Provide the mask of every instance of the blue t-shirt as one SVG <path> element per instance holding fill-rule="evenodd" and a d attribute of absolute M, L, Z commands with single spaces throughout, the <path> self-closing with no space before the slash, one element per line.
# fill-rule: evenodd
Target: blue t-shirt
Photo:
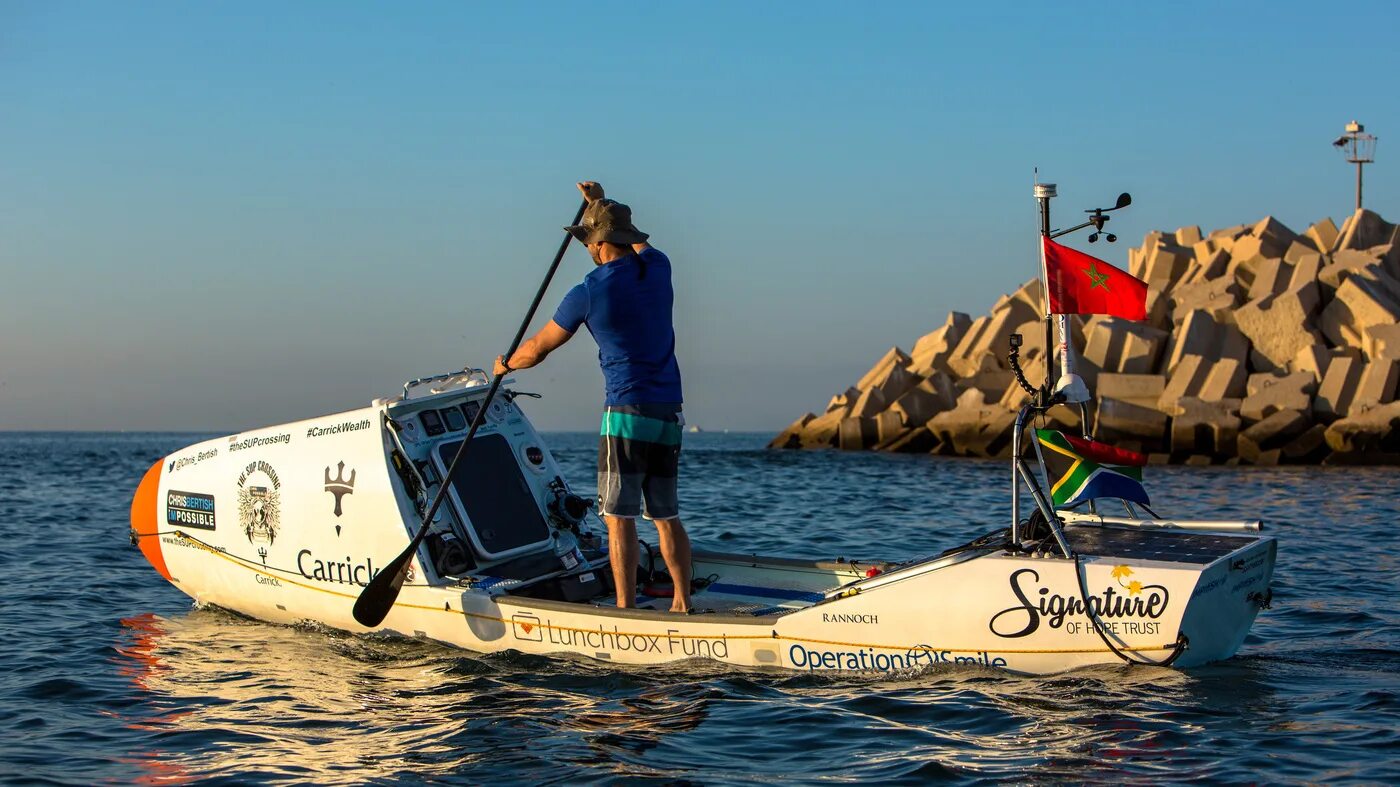
<path fill-rule="evenodd" d="M 606 405 L 621 405 L 682 402 L 681 378 L 674 350 L 675 342 L 672 315 L 674 297 L 670 260 L 658 250 L 650 248 L 642 252 L 598 266 L 566 294 L 552 320 L 571 334 L 585 324 L 599 346 L 599 361 L 605 379 Z"/>

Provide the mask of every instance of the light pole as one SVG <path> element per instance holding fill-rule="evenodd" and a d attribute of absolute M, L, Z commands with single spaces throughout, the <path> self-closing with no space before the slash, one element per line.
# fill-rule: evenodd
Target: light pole
<path fill-rule="evenodd" d="M 1356 210 L 1360 210 L 1363 204 L 1362 191 L 1364 165 L 1374 161 L 1374 150 L 1377 138 L 1373 135 L 1366 133 L 1363 125 L 1354 120 L 1345 126 L 1345 133 L 1332 142 L 1334 146 L 1341 150 L 1347 162 L 1355 164 L 1357 173 L 1356 186 Z"/>

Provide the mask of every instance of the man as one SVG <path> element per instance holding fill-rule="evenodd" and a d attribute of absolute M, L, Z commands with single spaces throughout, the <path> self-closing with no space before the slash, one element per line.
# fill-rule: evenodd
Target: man
<path fill-rule="evenodd" d="M 672 321 L 673 293 L 669 258 L 646 242 L 649 236 L 634 228 L 628 206 L 605 198 L 601 185 L 590 181 L 577 184 L 588 204 L 581 223 L 565 229 L 586 246 L 597 267 L 566 295 L 551 321 L 507 359 L 498 356 L 494 369 L 496 376 L 537 365 L 571 338 L 581 325 L 586 325 L 599 347 L 599 360 L 605 379 L 606 397 L 599 443 L 598 474 L 599 508 L 609 529 L 610 555 L 618 608 L 634 607 L 638 554 L 635 518 L 640 514 L 654 521 L 659 533 L 660 549 L 675 586 L 671 612 L 690 612 L 691 546 L 678 514 L 677 472 L 683 422 L 680 373 L 674 351 L 675 339 Z"/>

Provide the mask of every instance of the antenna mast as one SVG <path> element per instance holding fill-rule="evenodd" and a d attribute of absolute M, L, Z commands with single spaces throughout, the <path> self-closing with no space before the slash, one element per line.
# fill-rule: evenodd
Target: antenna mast
<path fill-rule="evenodd" d="M 1361 210 L 1363 205 L 1363 165 L 1374 162 L 1374 150 L 1377 138 L 1373 135 L 1365 133 L 1365 126 L 1354 120 L 1345 126 L 1345 133 L 1332 142 L 1343 154 L 1347 162 L 1356 165 L 1356 211 Z"/>

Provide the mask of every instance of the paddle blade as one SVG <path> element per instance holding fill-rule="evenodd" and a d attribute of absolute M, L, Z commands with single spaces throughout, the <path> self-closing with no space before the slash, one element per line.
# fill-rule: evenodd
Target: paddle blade
<path fill-rule="evenodd" d="M 409 564 L 420 542 L 416 538 L 406 550 L 397 557 L 372 579 L 360 594 L 353 607 L 353 617 L 362 625 L 369 628 L 378 627 L 394 604 L 405 580 Z"/>

